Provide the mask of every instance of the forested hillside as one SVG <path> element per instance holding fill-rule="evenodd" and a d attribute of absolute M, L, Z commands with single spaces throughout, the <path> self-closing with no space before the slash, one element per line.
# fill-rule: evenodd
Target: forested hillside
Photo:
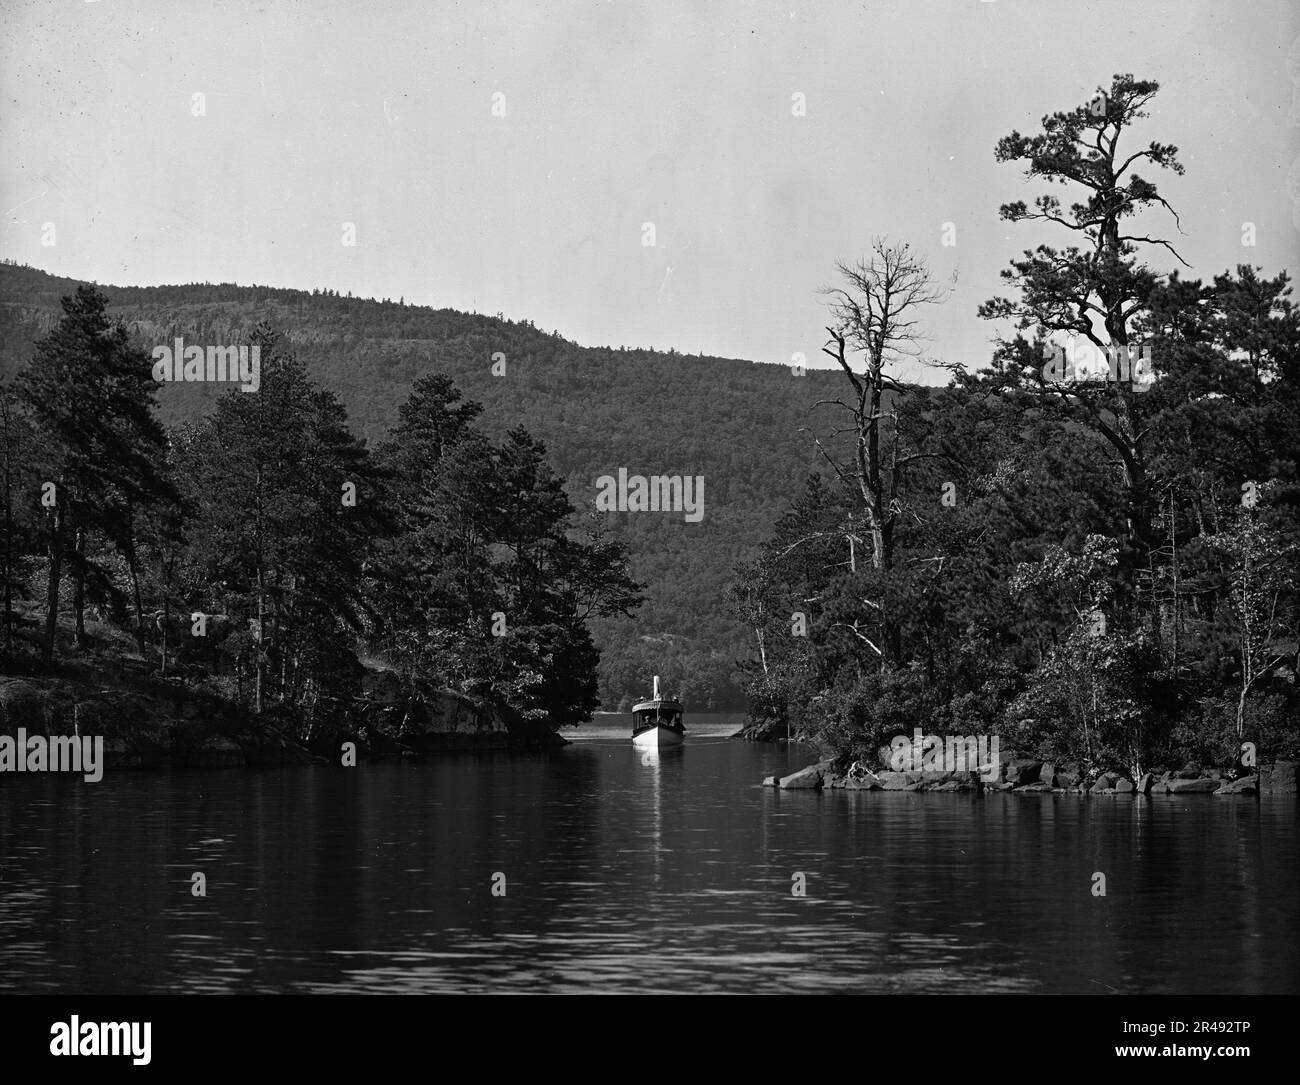
<path fill-rule="evenodd" d="M 601 653 L 600 692 L 604 708 L 616 710 L 643 693 L 653 672 L 696 709 L 744 706 L 735 661 L 753 654 L 753 633 L 740 627 L 723 596 L 736 564 L 752 558 L 774 522 L 799 494 L 818 459 L 810 434 L 799 431 L 814 422 L 810 407 L 835 389 L 836 374 L 819 370 L 798 377 L 785 365 L 646 351 L 583 347 L 524 322 L 337 295 L 257 286 L 195 284 L 150 288 L 105 286 L 111 313 L 122 317 L 142 345 L 242 343 L 261 320 L 275 327 L 314 380 L 339 396 L 353 430 L 373 447 L 387 435 L 418 377 L 435 373 L 447 374 L 465 397 L 485 405 L 478 424 L 497 440 L 519 425 L 541 440 L 576 509 L 594 515 L 595 478 L 626 468 L 630 474 L 703 476 L 705 516 L 691 524 L 679 513 L 599 513 L 612 538 L 626 545 L 634 577 L 646 585 L 645 602 L 632 619 L 598 619 L 592 623 Z M 0 378 L 9 378 L 31 362 L 34 343 L 60 319 L 59 300 L 77 285 L 31 267 L 0 265 Z M 165 384 L 157 394 L 161 419 L 169 426 L 210 413 L 229 384 Z"/>

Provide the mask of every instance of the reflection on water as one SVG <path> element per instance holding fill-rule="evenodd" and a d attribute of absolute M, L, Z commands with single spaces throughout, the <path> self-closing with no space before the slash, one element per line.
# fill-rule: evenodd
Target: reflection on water
<path fill-rule="evenodd" d="M 169 992 L 497 991 L 1220 992 L 1299 993 L 1296 802 L 1185 796 L 1091 799 L 1067 796 L 778 792 L 756 786 L 764 775 L 803 766 L 807 753 L 730 741 L 736 719 L 695 717 L 685 747 L 650 752 L 631 746 L 623 719 L 588 729 L 558 754 L 285 770 L 108 774 L 98 785 L 52 776 L 0 778 L 0 991 Z M 190 895 L 194 872 L 207 876 L 207 897 Z M 1096 871 L 1107 874 L 1107 897 L 1090 893 Z M 791 894 L 794 873 L 804 874 L 806 897 Z M 505 897 L 490 892 L 495 873 L 505 875 Z"/>

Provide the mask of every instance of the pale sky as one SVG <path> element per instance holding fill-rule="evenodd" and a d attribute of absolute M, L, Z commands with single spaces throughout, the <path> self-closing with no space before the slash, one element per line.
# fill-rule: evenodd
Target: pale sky
<path fill-rule="evenodd" d="M 1082 103 L 1119 71 L 1163 85 L 1137 138 L 1178 144 L 1187 175 L 1148 174 L 1182 216 L 1183 237 L 1165 216 L 1150 219 L 1204 279 L 1240 262 L 1294 271 L 1300 246 L 1300 6 L 1290 2 L 1113 2 L 1049 0 L 788 3 L 586 0 L 565 3 L 122 0 L 0 0 L 0 255 L 67 276 L 126 286 L 201 281 L 330 289 L 530 320 L 585 345 L 642 346 L 786 363 L 797 350 L 818 358 L 826 315 L 816 290 L 834 281 L 833 261 L 863 255 L 876 234 L 914 245 L 941 279 L 960 273 L 950 301 L 925 315 L 935 357 L 982 366 L 997 328 L 975 316 L 979 302 L 1002 290 L 997 272 L 1026 247 L 1061 235 L 998 221 L 998 204 L 1044 190 L 993 159 L 995 141 L 1012 130 L 1035 131 L 1043 114 Z M 1245 222 L 1255 223 L 1255 247 L 1241 245 Z M 956 226 L 956 246 L 940 244 L 946 222 Z M 356 245 L 342 245 L 344 223 L 355 223 Z M 792 95 L 804 95 L 806 116 L 792 116 Z M 654 247 L 643 246 L 643 223 L 654 223 Z M 504 95 L 505 116 L 493 116 L 494 95 Z"/>

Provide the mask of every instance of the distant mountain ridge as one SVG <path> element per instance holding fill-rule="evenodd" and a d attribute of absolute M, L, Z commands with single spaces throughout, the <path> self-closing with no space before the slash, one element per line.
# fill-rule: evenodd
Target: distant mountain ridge
<path fill-rule="evenodd" d="M 256 286 L 192 284 L 155 287 L 101 286 L 115 311 L 149 347 L 182 338 L 190 345 L 239 343 L 257 322 L 268 319 L 288 340 L 315 380 L 339 394 L 354 427 L 372 446 L 385 436 L 416 378 L 433 371 L 448 374 L 467 398 L 484 404 L 481 426 L 496 438 L 520 424 L 544 442 L 577 510 L 599 519 L 630 548 L 632 573 L 647 586 L 645 603 L 632 619 L 593 624 L 601 654 L 602 707 L 617 711 L 641 696 L 654 673 L 696 710 L 744 706 L 734 662 L 754 654 L 752 635 L 732 617 L 722 596 L 735 564 L 751 556 L 819 464 L 810 434 L 798 431 L 813 424 L 812 404 L 839 394 L 840 374 L 820 369 L 796 377 L 788 366 L 650 350 L 582 347 L 524 321 L 317 292 Z M 79 282 L 17 264 L 0 264 L 0 378 L 7 379 L 30 362 L 34 342 L 58 321 L 60 299 Z M 623 467 L 631 474 L 704 476 L 704 518 L 688 524 L 680 513 L 596 513 L 596 479 Z M 204 414 L 231 385 L 171 384 L 159 392 L 160 414 L 170 426 Z M 505 362 L 505 375 L 493 376 L 493 359 Z"/>

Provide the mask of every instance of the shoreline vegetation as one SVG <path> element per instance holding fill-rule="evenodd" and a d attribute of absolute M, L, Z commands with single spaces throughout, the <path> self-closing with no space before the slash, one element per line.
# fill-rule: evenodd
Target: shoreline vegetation
<path fill-rule="evenodd" d="M 452 752 L 518 752 L 567 746 L 567 740 L 548 728 L 514 726 L 496 707 L 452 690 L 434 690 L 424 696 L 417 712 L 401 698 L 399 680 L 388 671 L 371 671 L 363 678 L 361 691 L 347 708 L 347 722 L 304 736 L 294 713 L 273 706 L 257 717 L 205 686 L 148 674 L 136 659 L 117 657 L 64 662 L 56 674 L 0 675 L 0 735 L 14 737 L 24 731 L 30 739 L 77 735 L 103 738 L 105 769 L 199 769 L 344 763 L 345 743 L 352 743 L 355 763 L 396 758 L 417 758 Z"/>
<path fill-rule="evenodd" d="M 37 342 L 30 365 L 0 389 L 0 728 L 7 735 L 103 734 L 109 766 L 275 764 L 421 754 L 453 749 L 508 750 L 564 745 L 559 729 L 587 719 L 599 703 L 591 618 L 628 615 L 642 600 L 622 547 L 580 520 L 538 441 L 519 426 L 495 442 L 475 424 L 482 410 L 436 372 L 416 380 L 388 439 L 372 450 L 352 433 L 336 395 L 318 385 L 269 324 L 256 328 L 257 389 L 229 387 L 206 418 L 168 430 L 158 419 L 151 352 L 107 311 L 108 298 L 94 286 L 81 285 L 62 301 L 63 318 Z"/>
<path fill-rule="evenodd" d="M 1159 84 L 1118 73 L 1093 96 L 997 141 L 995 160 L 1015 168 L 1023 195 L 999 206 L 999 216 L 1029 247 L 1000 272 L 1007 293 L 982 303 L 978 316 L 1001 322 L 991 363 L 979 371 L 955 366 L 947 388 L 918 388 L 895 377 L 900 363 L 921 355 L 925 316 L 949 296 L 910 246 L 878 239 L 864 258 L 839 264 L 828 298 L 827 353 L 842 377 L 837 395 L 828 395 L 817 445 L 825 466 L 776 524 L 757 558 L 737 569 L 732 601 L 752 633 L 747 739 L 804 741 L 843 775 L 851 765 L 890 772 L 878 750 L 899 734 L 997 735 L 1004 752 L 1063 769 L 1069 787 L 1094 787 L 1103 774 L 1126 789 L 1150 781 L 1182 793 L 1300 759 L 1300 319 L 1285 269 L 1272 278 L 1246 262 L 1206 280 L 1183 278 L 1177 225 L 1178 148 L 1151 139 Z M 926 781 L 889 778 L 893 787 L 931 786 Z"/>

